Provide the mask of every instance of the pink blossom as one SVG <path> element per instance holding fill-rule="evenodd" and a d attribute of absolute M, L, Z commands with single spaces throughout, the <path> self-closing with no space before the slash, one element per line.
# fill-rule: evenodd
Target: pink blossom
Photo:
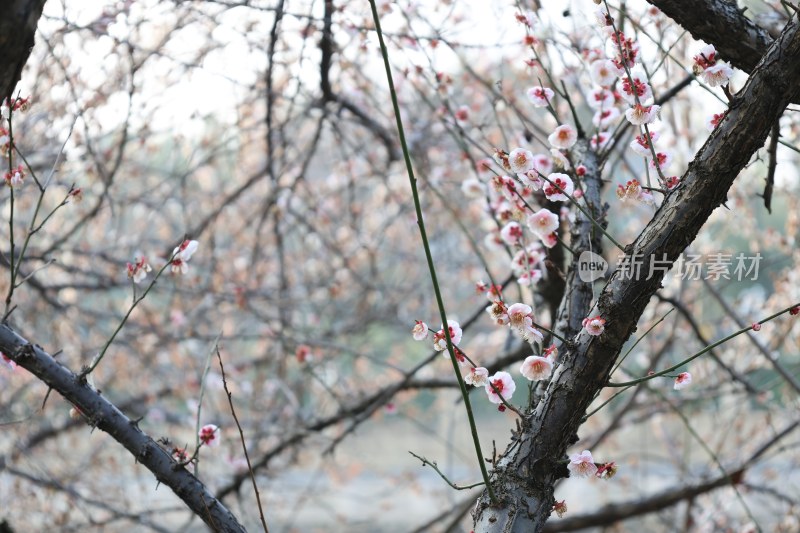
<path fill-rule="evenodd" d="M 415 341 L 421 341 L 427 338 L 429 328 L 424 322 L 417 320 L 412 330 L 412 335 Z"/>
<path fill-rule="evenodd" d="M 612 134 L 607 131 L 603 131 L 595 133 L 590 139 L 590 146 L 593 150 L 598 151 L 604 149 L 612 138 Z"/>
<path fill-rule="evenodd" d="M 523 273 L 517 278 L 517 283 L 522 286 L 532 286 L 536 284 L 541 279 L 543 275 L 541 270 L 537 269 L 533 269 Z"/>
<path fill-rule="evenodd" d="M 639 104 L 636 104 L 625 112 L 626 117 L 629 122 L 634 125 L 641 125 L 653 123 L 658 117 L 660 110 L 660 105 L 643 106 Z"/>
<path fill-rule="evenodd" d="M 534 86 L 527 90 L 527 96 L 535 107 L 546 107 L 552 100 L 554 96 L 553 90 L 549 88 L 544 88 L 540 86 Z"/>
<path fill-rule="evenodd" d="M 509 325 L 513 328 L 515 328 L 521 331 L 528 325 L 532 324 L 532 308 L 524 303 L 515 303 L 508 307 Z"/>
<path fill-rule="evenodd" d="M 548 235 L 540 236 L 541 241 L 545 247 L 549 249 L 554 247 L 558 243 L 558 239 L 555 232 Z"/>
<path fill-rule="evenodd" d="M 714 114 L 708 117 L 705 122 L 706 128 L 709 131 L 713 131 L 719 124 L 725 116 L 727 114 L 724 112 L 718 114 Z"/>
<path fill-rule="evenodd" d="M 610 87 L 616 80 L 616 79 L 624 74 L 624 70 L 618 68 L 612 61 L 605 59 L 599 59 L 591 63 L 590 68 L 590 74 L 593 82 L 602 87 Z"/>
<path fill-rule="evenodd" d="M 638 68 L 631 70 L 631 77 L 624 76 L 622 80 L 620 96 L 630 105 L 640 104 L 644 105 L 652 100 L 652 90 L 647 80 L 645 73 Z"/>
<path fill-rule="evenodd" d="M 532 231 L 538 235 L 546 235 L 554 232 L 559 226 L 559 220 L 557 215 L 546 209 L 541 209 L 527 218 L 527 225 Z"/>
<path fill-rule="evenodd" d="M 551 344 L 551 346 L 545 349 L 543 353 L 544 356 L 552 361 L 554 361 L 558 354 L 558 350 L 555 344 Z"/>
<path fill-rule="evenodd" d="M 620 116 L 619 110 L 615 107 L 613 107 L 606 109 L 598 110 L 593 117 L 593 124 L 600 129 L 604 130 L 614 124 Z"/>
<path fill-rule="evenodd" d="M 568 196 L 573 194 L 574 189 L 574 185 L 571 179 L 568 175 L 561 173 L 553 173 L 548 176 L 547 180 L 547 184 L 544 188 L 543 191 L 548 200 L 553 201 L 564 201 L 568 200 Z"/>
<path fill-rule="evenodd" d="M 650 161 L 649 164 L 650 168 L 655 169 L 656 167 L 655 162 L 658 161 L 658 167 L 662 169 L 668 167 L 672 160 L 672 155 L 668 152 L 657 152 L 656 155 L 656 159 Z"/>
<path fill-rule="evenodd" d="M 564 170 L 570 170 L 570 165 L 569 161 L 563 152 L 555 148 L 551 148 L 550 151 L 553 162 L 555 166 L 560 168 Z"/>
<path fill-rule="evenodd" d="M 498 325 L 505 325 L 509 323 L 509 318 L 505 304 L 501 301 L 496 301 L 486 309 L 487 313 L 491 316 L 494 322 Z"/>
<path fill-rule="evenodd" d="M 761 330 L 761 324 L 757 322 L 753 322 L 751 327 L 753 331 L 757 332 Z"/>
<path fill-rule="evenodd" d="M 551 360 L 545 357 L 532 355 L 525 359 L 520 368 L 520 373 L 526 378 L 531 381 L 536 381 L 546 379 L 550 377 L 553 368 L 553 364 Z"/>
<path fill-rule="evenodd" d="M 644 157 L 651 157 L 651 143 L 655 143 L 658 139 L 659 135 L 657 131 L 650 130 L 648 135 L 647 133 L 643 133 L 635 138 L 630 144 L 630 148 L 638 154 Z"/>
<path fill-rule="evenodd" d="M 134 263 L 127 263 L 127 276 L 132 279 L 134 283 L 138 284 L 146 278 L 148 272 L 152 270 L 151 266 L 147 262 L 146 258 L 142 256 L 138 256 L 134 258 Z"/>
<path fill-rule="evenodd" d="M 553 147 L 561 149 L 568 149 L 574 145 L 577 140 L 577 132 L 575 128 L 570 125 L 565 124 L 559 126 L 548 136 L 548 140 Z"/>
<path fill-rule="evenodd" d="M 605 321 L 606 320 L 598 316 L 593 317 L 589 318 L 588 317 L 583 320 L 583 327 L 590 335 L 594 336 L 598 336 L 602 334 L 604 330 Z"/>
<path fill-rule="evenodd" d="M 485 384 L 485 388 L 489 401 L 495 404 L 501 404 L 502 402 L 500 395 L 507 401 L 511 398 L 515 390 L 516 386 L 510 374 L 503 371 L 499 371 L 489 378 L 487 383 Z"/>
<path fill-rule="evenodd" d="M 504 242 L 510 246 L 516 246 L 520 241 L 523 235 L 522 228 L 519 223 L 513 221 L 506 224 L 501 230 L 500 235 Z"/>
<path fill-rule="evenodd" d="M 728 63 L 719 61 L 717 64 L 706 69 L 702 73 L 702 77 L 707 84 L 712 87 L 716 87 L 727 84 L 730 78 L 733 74 L 733 70 Z"/>
<path fill-rule="evenodd" d="M 587 104 L 593 109 L 598 110 L 611 108 L 615 102 L 614 94 L 611 90 L 604 88 L 594 88 L 589 94 L 587 98 Z"/>
<path fill-rule="evenodd" d="M 533 161 L 534 165 L 533 168 L 536 172 L 540 174 L 547 175 L 552 172 L 553 164 L 552 160 L 550 156 L 546 154 L 537 154 L 533 156 Z"/>
<path fill-rule="evenodd" d="M 674 385 L 674 390 L 680 390 L 685 388 L 689 386 L 692 382 L 692 375 L 688 372 L 682 372 L 675 378 Z"/>
<path fill-rule="evenodd" d="M 460 343 L 462 336 L 462 330 L 458 322 L 452 320 L 448 320 L 448 328 L 450 337 L 454 346 Z M 443 326 L 434 336 L 434 348 L 438 351 L 447 351 L 447 342 Z M 446 358 L 450 355 L 445 354 Z"/>
<path fill-rule="evenodd" d="M 188 271 L 188 262 L 197 249 L 199 244 L 197 240 L 186 240 L 173 250 L 173 258 L 171 262 L 171 269 L 172 273 L 177 273 L 186 274 Z"/>
<path fill-rule="evenodd" d="M 533 169 L 533 155 L 530 151 L 520 148 L 516 148 L 508 155 L 508 159 L 511 172 L 518 174 L 526 172 Z"/>
<path fill-rule="evenodd" d="M 570 456 L 570 461 L 568 465 L 568 470 L 573 474 L 580 477 L 590 477 L 595 475 L 598 469 L 594 463 L 591 453 L 587 450 L 585 450 L 579 454 L 574 454 Z"/>
<path fill-rule="evenodd" d="M 464 377 L 464 381 L 468 384 L 476 387 L 480 387 L 485 386 L 488 382 L 488 370 L 483 367 L 472 367 L 468 373 Z"/>
<path fill-rule="evenodd" d="M 25 172 L 21 163 L 16 168 L 9 171 L 5 173 L 4 178 L 6 182 L 9 187 L 18 187 L 22 185 Z"/>
<path fill-rule="evenodd" d="M 220 441 L 219 435 L 220 431 L 217 425 L 212 424 L 208 424 L 201 428 L 198 434 L 201 444 L 206 445 L 211 447 L 215 447 L 219 445 Z"/>
<path fill-rule="evenodd" d="M 486 187 L 481 181 L 476 178 L 467 178 L 462 184 L 461 189 L 463 194 L 468 198 L 476 199 L 479 198 L 484 198 L 486 194 Z"/>

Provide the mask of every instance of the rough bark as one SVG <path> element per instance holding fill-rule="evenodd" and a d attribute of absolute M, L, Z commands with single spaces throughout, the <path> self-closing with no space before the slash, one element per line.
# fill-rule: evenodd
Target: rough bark
<path fill-rule="evenodd" d="M 38 346 L 30 343 L 6 324 L 0 324 L 0 351 L 60 394 L 82 412 L 89 424 L 105 432 L 127 449 L 137 461 L 150 470 L 159 482 L 170 487 L 181 500 L 214 531 L 225 532 L 245 532 L 244 528 L 230 511 L 194 476 L 183 467 L 179 466 L 167 451 L 163 449 L 150 437 L 140 430 L 136 422 L 131 420 L 84 380 L 56 361 L 53 357 Z"/>
<path fill-rule="evenodd" d="M 41 15 L 45 0 L 12 0 L 4 4 L 0 18 L 0 101 L 11 96 L 17 83 L 20 78 L 23 67 L 27 61 L 34 43 L 34 37 L 38 21 Z"/>
<path fill-rule="evenodd" d="M 737 6 L 735 1 L 725 0 L 648 0 L 649 3 L 655 6 L 685 29 L 696 39 L 712 44 L 723 59 L 729 61 L 733 66 L 749 73 L 754 69 L 773 41 L 773 37 L 765 30 L 746 17 Z"/>
<path fill-rule="evenodd" d="M 570 332 L 583 317 L 597 314 L 607 319 L 604 334 L 594 338 L 584 331 L 568 336 L 569 341 L 560 347 L 559 363 L 543 396 L 523 422 L 521 431 L 514 436 L 493 474 L 493 486 L 500 503 L 494 507 L 484 491 L 474 512 L 475 532 L 539 532 L 552 510 L 554 482 L 568 474 L 565 464 L 566 450 L 577 438 L 577 432 L 587 408 L 599 390 L 603 388 L 624 343 L 636 329 L 637 323 L 653 294 L 660 288 L 665 272 L 656 271 L 651 278 L 625 276 L 619 267 L 603 289 L 594 310 L 557 324 L 558 330 Z M 795 16 L 754 69 L 746 85 L 732 100 L 727 115 L 696 155 L 677 188 L 669 193 L 652 219 L 634 242 L 626 247 L 626 256 L 662 259 L 672 263 L 694 239 L 712 212 L 725 201 L 728 189 L 754 152 L 763 146 L 771 126 L 790 101 L 800 96 L 800 27 Z M 569 286 L 565 298 L 577 298 L 578 287 Z M 578 313 L 586 305 L 580 302 L 569 311 Z M 572 285 L 581 284 L 573 277 Z"/>

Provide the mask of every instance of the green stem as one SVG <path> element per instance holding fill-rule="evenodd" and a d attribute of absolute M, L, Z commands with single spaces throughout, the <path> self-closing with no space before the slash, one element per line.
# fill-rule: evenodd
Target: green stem
<path fill-rule="evenodd" d="M 390 67 L 388 55 L 381 28 L 375 0 L 370 0 L 370 4 L 383 59 L 398 131 L 413 197 L 417 217 L 417 221 L 433 286 L 453 369 L 458 381 L 468 418 L 480 469 L 490 500 L 496 505 L 498 501 L 492 489 L 480 445 L 479 439 L 468 393 L 456 359 L 450 334 L 445 310 L 426 233 L 416 182 L 402 123 L 399 106 Z"/>
<path fill-rule="evenodd" d="M 688 363 L 739 335 L 747 332 L 753 329 L 752 325 L 741 329 L 714 343 L 706 347 L 684 360 L 664 370 L 650 374 L 648 376 L 625 382 L 619 383 L 610 382 L 605 386 L 612 387 L 627 387 L 651 380 L 671 373 Z M 794 304 L 762 320 L 754 323 L 760 325 L 770 321 L 781 315 L 786 313 L 800 304 Z"/>

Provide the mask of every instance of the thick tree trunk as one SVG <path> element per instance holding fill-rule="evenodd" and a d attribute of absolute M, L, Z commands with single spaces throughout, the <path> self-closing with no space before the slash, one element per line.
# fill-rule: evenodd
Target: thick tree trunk
<path fill-rule="evenodd" d="M 665 273 L 657 270 L 649 280 L 645 275 L 631 280 L 618 269 L 604 288 L 594 309 L 588 310 L 581 281 L 572 275 L 563 306 L 572 315 L 560 317 L 557 327 L 569 342 L 560 347 L 559 363 L 546 390 L 508 447 L 493 474 L 493 486 L 500 505 L 492 505 L 486 492 L 482 495 L 474 512 L 476 533 L 497 532 L 536 532 L 541 530 L 552 510 L 554 482 L 567 475 L 566 454 L 568 446 L 577 441 L 577 432 L 588 406 L 607 382 L 610 371 L 625 342 L 636 329 L 637 323 L 651 297 L 660 287 Z M 695 156 L 678 187 L 669 194 L 652 219 L 633 244 L 626 246 L 627 257 L 667 259 L 671 264 L 694 239 L 709 216 L 726 198 L 728 189 L 754 152 L 763 146 L 770 128 L 789 102 L 800 97 L 800 27 L 795 16 L 754 69 L 748 82 L 732 101 L 726 117 Z M 577 323 L 590 314 L 603 316 L 607 321 L 604 333 L 594 338 L 584 331 L 574 332 Z M 576 253 L 580 253 L 588 241 L 583 237 Z M 589 180 L 589 186 L 598 178 L 595 174 Z"/>
<path fill-rule="evenodd" d="M 23 67 L 27 61 L 34 43 L 34 37 L 38 21 L 41 15 L 45 0 L 11 0 L 2 4 L 4 4 L 0 13 L 0 101 L 11 96 L 17 83 L 20 78 Z"/>

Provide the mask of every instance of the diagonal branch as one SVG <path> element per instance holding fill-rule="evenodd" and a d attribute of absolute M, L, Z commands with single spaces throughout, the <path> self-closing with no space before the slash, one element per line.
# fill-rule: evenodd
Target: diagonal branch
<path fill-rule="evenodd" d="M 215 531 L 228 532 L 245 532 L 244 528 L 224 505 L 208 491 L 204 484 L 184 468 L 178 466 L 169 453 L 163 449 L 151 438 L 140 430 L 136 422 L 131 420 L 96 390 L 38 346 L 31 343 L 6 324 L 0 324 L 0 351 L 60 394 L 77 408 L 92 425 L 107 433 L 126 448 L 136 459 L 151 471 L 159 482 L 169 486 L 178 497 L 182 499 L 191 510 Z"/>
<path fill-rule="evenodd" d="M 659 288 L 666 272 L 660 268 L 650 276 L 629 276 L 619 267 L 607 283 L 592 314 L 603 316 L 607 321 L 604 333 L 595 337 L 582 330 L 567 344 L 547 390 L 498 465 L 495 485 L 506 498 L 501 506 L 492 507 L 486 495 L 482 495 L 475 512 L 475 530 L 483 532 L 505 532 L 540 531 L 552 511 L 554 482 L 568 474 L 564 460 L 567 447 L 577 440 L 576 434 L 587 408 L 599 390 L 605 386 L 610 372 L 625 342 L 636 329 L 638 321 L 653 295 Z M 678 187 L 670 193 L 636 241 L 626 247 L 626 260 L 641 258 L 646 266 L 654 260 L 672 263 L 695 238 L 713 211 L 726 200 L 727 192 L 754 152 L 763 146 L 771 126 L 790 101 L 800 96 L 800 26 L 795 16 L 756 67 L 746 85 L 733 99 L 726 116 L 691 162 Z"/>

